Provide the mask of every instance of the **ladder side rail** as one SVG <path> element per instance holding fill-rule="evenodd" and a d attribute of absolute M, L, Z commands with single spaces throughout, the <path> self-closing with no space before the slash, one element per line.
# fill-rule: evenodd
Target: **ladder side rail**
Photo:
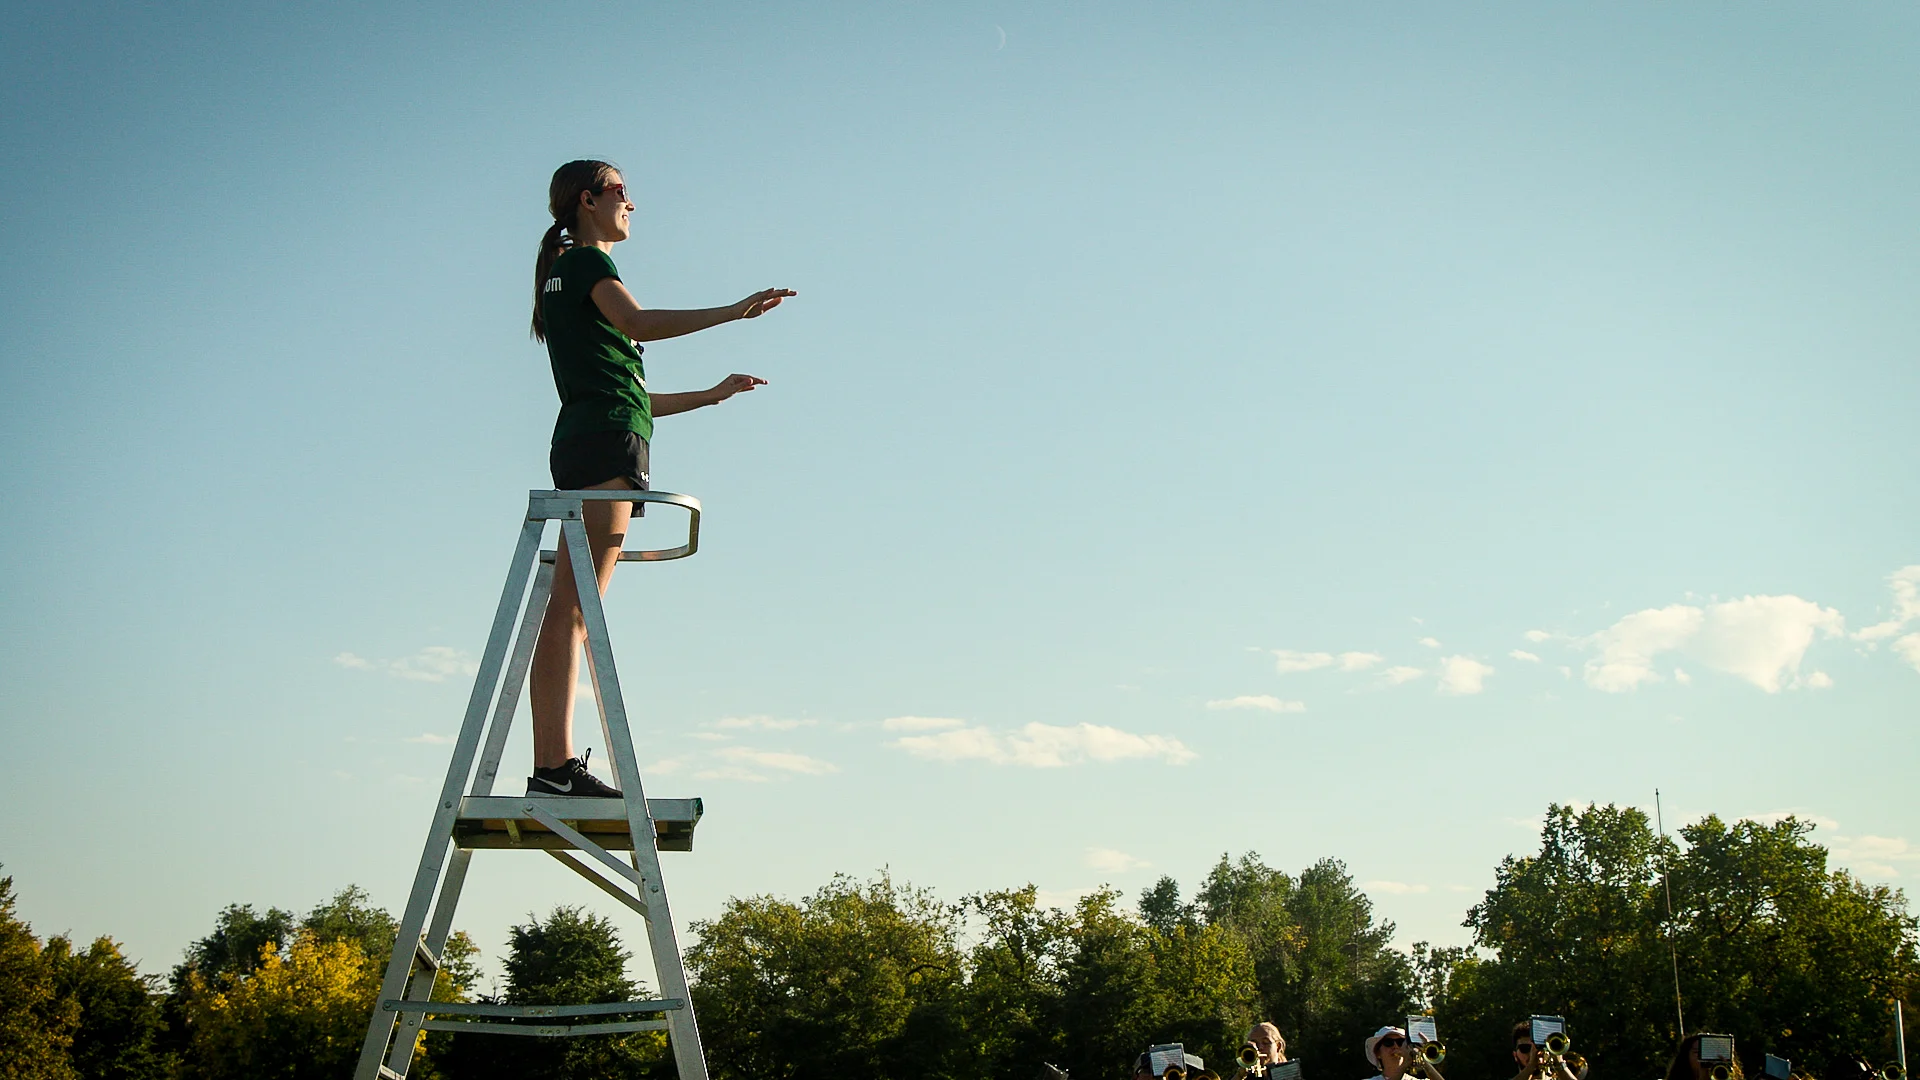
<path fill-rule="evenodd" d="M 405 990 L 416 946 L 427 919 L 428 906 L 439 884 L 451 844 L 452 823 L 479 745 L 481 729 L 501 673 L 514 618 L 519 611 L 544 528 L 544 520 L 534 518 L 530 511 L 515 549 L 487 645 L 481 660 L 460 734 L 456 742 L 440 798 L 382 984 L 381 999 L 400 997 Z M 388 1040 L 393 1032 L 395 1018 L 375 1008 L 356 1070 L 356 1080 L 378 1080 Z"/>
<path fill-rule="evenodd" d="M 445 946 L 472 857 L 471 849 L 457 848 L 451 858 L 423 943 L 433 959 L 433 966 L 417 965 L 411 976 L 405 996 L 410 1000 L 428 1001 L 445 962 Z M 424 1014 L 399 1016 L 398 1028 L 386 1061 L 386 1067 L 403 1077 L 408 1073 Z"/>
<path fill-rule="evenodd" d="M 708 1080 L 706 1062 L 658 856 L 657 834 L 645 796 L 613 655 L 603 605 L 594 575 L 583 523 L 563 520 L 561 530 L 569 551 L 579 593 L 605 741 L 625 797 L 633 843 L 632 864 L 646 883 L 643 898 L 651 913 L 646 925 L 661 995 L 686 1001 L 686 1007 L 669 1017 L 669 1035 L 680 1080 Z"/>
<path fill-rule="evenodd" d="M 479 796 L 491 795 L 521 692 L 526 687 L 533 653 L 552 589 L 554 566 L 542 560 L 536 572 L 532 590 L 527 599 L 505 679 L 501 685 L 484 747 L 470 793 Z"/>

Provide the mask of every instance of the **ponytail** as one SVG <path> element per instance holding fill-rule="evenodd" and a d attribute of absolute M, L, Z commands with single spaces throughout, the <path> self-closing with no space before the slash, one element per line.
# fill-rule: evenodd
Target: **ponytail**
<path fill-rule="evenodd" d="M 545 342 L 545 327 L 542 309 L 543 290 L 555 260 L 574 243 L 570 234 L 576 230 L 580 194 L 604 187 L 603 180 L 618 172 L 610 163 L 594 160 L 575 160 L 562 166 L 553 174 L 549 191 L 549 210 L 554 220 L 542 238 L 535 266 L 531 334 L 534 339 Z"/>

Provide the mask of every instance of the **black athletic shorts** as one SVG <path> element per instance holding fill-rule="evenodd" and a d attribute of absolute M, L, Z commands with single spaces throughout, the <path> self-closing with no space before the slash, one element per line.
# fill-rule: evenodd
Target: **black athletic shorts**
<path fill-rule="evenodd" d="M 650 490 L 649 463 L 649 446 L 645 439 L 632 431 L 599 431 L 573 436 L 553 442 L 550 453 L 550 466 L 554 487 L 559 490 L 579 490 L 623 478 L 636 490 Z M 644 503 L 635 502 L 633 510 L 636 515 L 644 513 Z"/>

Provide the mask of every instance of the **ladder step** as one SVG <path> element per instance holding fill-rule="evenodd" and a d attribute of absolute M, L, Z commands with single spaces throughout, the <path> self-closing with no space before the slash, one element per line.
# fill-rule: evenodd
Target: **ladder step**
<path fill-rule="evenodd" d="M 380 1005 L 384 1011 L 406 1014 L 423 1014 L 517 1019 L 534 1018 L 561 1018 L 642 1013 L 662 1013 L 686 1008 L 684 999 L 658 999 L 566 1005 L 516 1005 L 485 1002 L 440 1002 L 402 999 L 384 999 Z"/>
<path fill-rule="evenodd" d="M 380 1080 L 405 1080 L 405 1077 L 384 1065 L 379 1066 L 378 1073 Z"/>
<path fill-rule="evenodd" d="M 458 846 L 471 849 L 569 849 L 573 846 L 532 817 L 526 807 L 536 805 L 567 822 L 607 850 L 632 850 L 625 799 L 546 797 L 470 796 L 463 798 L 453 828 L 453 839 Z M 700 798 L 646 800 L 655 825 L 658 851 L 692 851 L 694 830 L 703 814 L 703 804 Z"/>
<path fill-rule="evenodd" d="M 491 1023 L 476 1021 L 457 1021 L 427 1020 L 420 1025 L 424 1030 L 544 1037 L 555 1037 L 610 1034 L 670 1029 L 666 1020 L 615 1021 L 564 1025 L 542 1025 Z"/>
<path fill-rule="evenodd" d="M 440 965 L 439 961 L 428 948 L 424 940 L 416 941 L 415 957 L 422 967 L 429 971 L 438 972 Z"/>

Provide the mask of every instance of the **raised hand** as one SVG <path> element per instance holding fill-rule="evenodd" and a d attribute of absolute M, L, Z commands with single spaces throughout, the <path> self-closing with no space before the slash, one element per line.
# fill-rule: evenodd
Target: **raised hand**
<path fill-rule="evenodd" d="M 767 385 L 767 380 L 748 374 L 735 373 L 728 376 L 707 392 L 715 403 L 724 401 L 738 393 L 750 391 L 759 385 Z"/>
<path fill-rule="evenodd" d="M 796 292 L 790 289 L 777 288 L 760 291 L 743 300 L 737 307 L 743 307 L 740 317 L 744 319 L 754 318 L 780 304 L 784 298 L 796 296 Z"/>

